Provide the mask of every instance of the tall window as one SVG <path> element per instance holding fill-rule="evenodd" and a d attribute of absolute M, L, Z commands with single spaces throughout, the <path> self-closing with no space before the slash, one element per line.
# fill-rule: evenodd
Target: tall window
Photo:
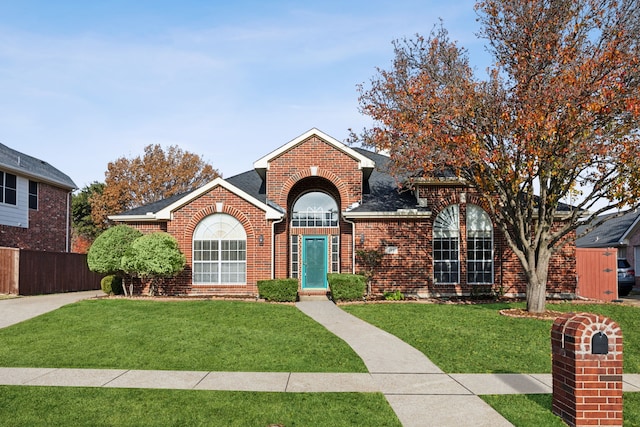
<path fill-rule="evenodd" d="M 299 248 L 299 235 L 291 235 L 291 265 L 290 278 L 298 278 L 299 276 L 298 271 L 299 273 L 299 255 L 300 257 Z"/>
<path fill-rule="evenodd" d="M 480 284 L 493 283 L 493 229 L 491 220 L 488 214 L 481 208 L 475 205 L 468 204 L 467 207 L 466 224 L 467 234 L 467 282 L 473 284 Z"/>
<path fill-rule="evenodd" d="M 304 194 L 295 202 L 293 208 L 292 227 L 329 227 L 338 225 L 338 207 L 336 201 L 326 193 L 317 191 Z"/>
<path fill-rule="evenodd" d="M 458 205 L 450 205 L 439 213 L 434 222 L 433 229 L 433 249 L 434 271 L 434 279 L 435 283 L 440 284 L 459 283 L 459 237 L 460 233 L 459 220 L 459 209 Z"/>
<path fill-rule="evenodd" d="M 37 210 L 38 208 L 38 183 L 30 180 L 29 183 L 29 201 L 28 199 L 29 207 L 30 209 Z"/>
<path fill-rule="evenodd" d="M 340 266 L 339 259 L 339 236 L 335 235 L 331 237 L 331 272 L 335 273 L 339 273 Z"/>
<path fill-rule="evenodd" d="M 193 237 L 193 284 L 246 284 L 246 233 L 241 223 L 232 216 L 225 214 L 213 214 L 203 219 L 195 229 Z"/>
<path fill-rule="evenodd" d="M 0 203 L 16 205 L 17 199 L 17 179 L 16 175 L 11 174 L 0 171 Z"/>

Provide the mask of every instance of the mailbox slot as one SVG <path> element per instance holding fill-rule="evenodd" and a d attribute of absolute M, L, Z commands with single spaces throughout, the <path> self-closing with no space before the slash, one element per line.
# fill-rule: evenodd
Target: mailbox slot
<path fill-rule="evenodd" d="M 591 344 L 592 354 L 608 354 L 608 339 L 607 335 L 600 331 L 592 336 L 592 340 Z"/>

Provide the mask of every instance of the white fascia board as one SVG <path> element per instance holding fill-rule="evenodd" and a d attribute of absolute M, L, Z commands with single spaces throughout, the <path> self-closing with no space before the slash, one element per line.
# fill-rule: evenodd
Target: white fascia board
<path fill-rule="evenodd" d="M 629 240 L 629 239 L 633 233 L 636 228 L 636 227 L 640 226 L 640 215 L 637 216 L 635 220 L 632 224 L 625 232 L 621 238 L 621 242 L 619 243 L 626 242 L 627 245 Z"/>
<path fill-rule="evenodd" d="M 252 204 L 262 210 L 265 211 L 266 219 L 279 219 L 284 215 L 275 209 L 260 201 L 221 178 L 217 178 L 209 183 L 190 193 L 168 206 L 159 211 L 155 215 L 156 219 L 163 220 L 170 220 L 174 211 L 187 204 L 209 191 L 219 186 L 223 187 L 232 193 Z"/>
<path fill-rule="evenodd" d="M 375 164 L 372 160 L 362 155 L 339 141 L 316 128 L 313 128 L 308 131 L 275 150 L 258 160 L 254 162 L 254 169 L 268 169 L 270 161 L 301 143 L 312 136 L 316 136 L 353 158 L 358 161 L 360 169 L 367 168 L 374 168 Z"/>
<path fill-rule="evenodd" d="M 146 221 L 153 222 L 157 220 L 156 215 L 152 213 L 149 213 L 145 215 L 109 215 L 108 218 L 113 221 L 124 222 L 144 222 Z"/>
<path fill-rule="evenodd" d="M 402 218 L 419 218 L 423 219 L 426 218 L 430 218 L 432 214 L 430 211 L 422 211 L 416 212 L 409 210 L 411 211 L 394 211 L 372 212 L 342 212 L 343 217 L 349 219 L 379 219 Z"/>

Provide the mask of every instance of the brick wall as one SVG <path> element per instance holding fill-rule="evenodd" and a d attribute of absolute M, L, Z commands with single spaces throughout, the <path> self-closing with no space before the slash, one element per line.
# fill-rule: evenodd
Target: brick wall
<path fill-rule="evenodd" d="M 332 182 L 340 196 L 338 200 L 341 210 L 345 210 L 350 204 L 361 200 L 362 194 L 362 172 L 358 167 L 357 161 L 317 137 L 313 136 L 274 159 L 270 162 L 267 181 L 267 198 L 282 206 L 286 206 L 290 198 L 290 192 L 293 187 L 304 178 L 316 176 Z M 312 171 L 311 167 L 317 168 Z"/>
<path fill-rule="evenodd" d="M 70 214 L 67 203 L 69 196 L 69 191 L 43 183 L 38 183 L 38 210 L 29 209 L 29 228 L 0 225 L 0 246 L 13 247 L 23 249 L 39 251 L 64 252 L 68 251 L 67 241 L 70 237 Z"/>
<path fill-rule="evenodd" d="M 240 198 L 222 187 L 216 187 L 209 192 L 174 212 L 172 220 L 166 223 L 129 223 L 144 232 L 167 231 L 177 239 L 180 249 L 186 255 L 186 268 L 180 275 L 173 279 L 165 281 L 165 285 L 161 291 L 168 294 L 213 295 L 257 295 L 257 281 L 271 278 L 271 257 L 270 253 L 271 229 L 269 222 L 265 218 L 265 212 L 254 205 Z M 242 223 L 247 235 L 246 285 L 231 284 L 209 285 L 192 285 L 192 244 L 194 231 L 199 222 L 207 216 L 215 213 L 224 213 L 232 216 Z M 144 293 L 148 291 L 148 283 L 134 282 L 137 292 Z M 260 244 L 260 236 L 262 236 L 262 244 Z"/>
<path fill-rule="evenodd" d="M 384 255 L 381 265 L 377 268 L 372 289 L 374 293 L 380 294 L 386 291 L 398 289 L 402 292 L 424 296 L 455 295 L 470 294 L 477 285 L 467 284 L 467 273 L 466 256 L 467 251 L 466 232 L 466 207 L 469 202 L 488 210 L 481 197 L 470 189 L 462 186 L 447 186 L 445 187 L 426 187 L 419 189 L 421 197 L 427 199 L 432 212 L 431 218 L 425 219 L 402 218 L 367 220 L 357 220 L 356 237 L 364 233 L 365 241 L 363 245 L 356 238 L 356 251 L 362 249 L 373 249 L 384 252 L 386 247 L 397 248 L 397 253 Z M 439 212 L 451 204 L 458 204 L 460 217 L 460 281 L 456 284 L 435 284 L 433 280 L 433 267 L 432 224 Z M 508 245 L 506 239 L 494 225 L 494 272 L 493 291 L 508 295 L 521 295 L 525 293 L 527 280 L 520 262 Z M 547 291 L 551 294 L 561 294 L 574 293 L 576 282 L 574 237 L 572 233 L 569 237 L 571 242 L 552 258 L 549 269 Z M 364 266 L 357 262 L 356 271 L 364 270 Z"/>

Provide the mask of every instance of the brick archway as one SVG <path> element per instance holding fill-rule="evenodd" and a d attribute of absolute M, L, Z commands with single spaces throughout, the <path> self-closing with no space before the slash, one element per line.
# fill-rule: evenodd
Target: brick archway
<path fill-rule="evenodd" d="M 224 204 L 221 211 L 217 211 L 215 205 L 202 209 L 193 215 L 184 229 L 184 233 L 183 235 L 184 241 L 188 242 L 192 240 L 193 233 L 198 224 L 207 216 L 218 213 L 224 213 L 232 216 L 240 222 L 244 228 L 248 238 L 251 238 L 255 237 L 255 232 L 251 223 L 243 212 L 233 207 Z"/>
<path fill-rule="evenodd" d="M 349 199 L 349 194 L 347 184 L 337 175 L 330 171 L 318 167 L 318 168 L 312 171 L 311 168 L 304 169 L 299 171 L 288 178 L 283 185 L 279 196 L 279 200 L 284 200 L 289 201 L 289 195 L 295 185 L 308 178 L 322 178 L 330 182 L 334 186 L 338 193 L 341 206 L 339 206 L 340 210 L 354 202 Z"/>

